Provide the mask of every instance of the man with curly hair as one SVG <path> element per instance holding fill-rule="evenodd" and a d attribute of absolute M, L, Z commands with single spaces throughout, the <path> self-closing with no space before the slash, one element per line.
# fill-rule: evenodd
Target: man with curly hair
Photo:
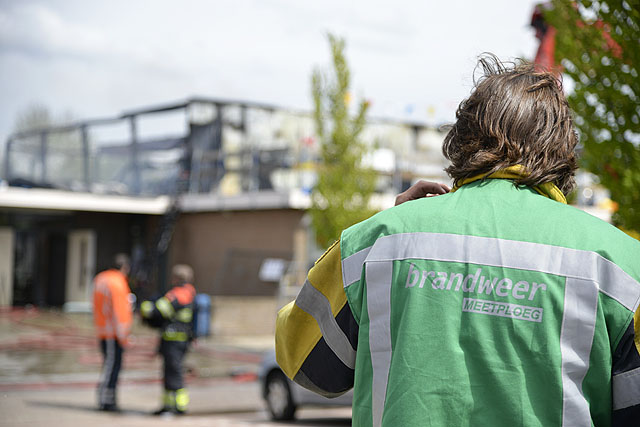
<path fill-rule="evenodd" d="M 422 182 L 397 197 L 397 205 L 349 228 L 313 267 L 297 299 L 279 312 L 276 333 L 277 360 L 285 373 L 296 382 L 325 396 L 334 396 L 354 387 L 353 426 L 473 425 L 490 426 L 554 426 L 629 425 L 640 418 L 640 358 L 633 321 L 640 299 L 640 244 L 611 225 L 567 205 L 565 196 L 574 188 L 577 138 L 560 82 L 553 74 L 536 70 L 531 63 L 504 64 L 490 54 L 478 61 L 482 73 L 469 98 L 460 103 L 455 122 L 444 140 L 443 153 L 452 163 L 446 170 L 455 183 L 451 192 L 434 198 L 423 195 L 447 193 L 447 186 Z"/>

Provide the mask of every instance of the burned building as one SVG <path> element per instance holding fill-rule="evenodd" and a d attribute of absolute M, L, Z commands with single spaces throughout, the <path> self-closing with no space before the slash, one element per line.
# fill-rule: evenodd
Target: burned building
<path fill-rule="evenodd" d="M 307 268 L 316 251 L 305 216 L 315 181 L 319 150 L 311 114 L 255 103 L 215 99 L 194 98 L 179 103 L 125 112 L 117 117 L 92 120 L 12 134 L 5 145 L 3 172 L 0 187 L 0 305 L 61 306 L 73 311 L 88 308 L 92 276 L 108 266 L 113 253 L 126 252 L 133 256 L 132 289 L 143 298 L 167 288 L 167 270 L 172 263 L 188 263 L 194 267 L 198 291 L 225 297 L 275 297 L 286 279 Z M 362 137 L 372 148 L 372 155 L 365 161 L 379 173 L 375 203 L 382 208 L 392 205 L 394 196 L 419 178 L 446 180 L 440 147 L 443 133 L 422 124 L 369 120 Z"/>

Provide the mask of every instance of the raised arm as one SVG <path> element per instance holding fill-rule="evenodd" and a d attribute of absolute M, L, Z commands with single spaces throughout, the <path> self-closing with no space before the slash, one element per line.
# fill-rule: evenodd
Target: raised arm
<path fill-rule="evenodd" d="M 316 263 L 311 270 L 296 300 L 283 308 L 278 314 L 276 330 L 276 360 L 287 376 L 305 388 L 328 397 L 338 396 L 353 387 L 355 360 L 357 344 L 358 326 L 351 312 L 342 283 L 342 273 L 339 241 L 336 242 Z"/>
<path fill-rule="evenodd" d="M 396 198 L 395 203 L 396 206 L 405 202 L 418 199 L 425 197 L 430 197 L 448 193 L 451 189 L 445 184 L 437 183 L 428 181 L 420 180 L 404 192 L 399 194 Z"/>

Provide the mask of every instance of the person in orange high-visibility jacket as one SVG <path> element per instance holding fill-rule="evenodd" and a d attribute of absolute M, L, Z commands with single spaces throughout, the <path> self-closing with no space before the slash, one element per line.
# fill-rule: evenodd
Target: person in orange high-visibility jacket
<path fill-rule="evenodd" d="M 119 254 L 115 256 L 113 268 L 101 272 L 94 278 L 93 304 L 94 322 L 100 343 L 100 348 L 103 355 L 103 365 L 97 392 L 99 409 L 105 411 L 117 411 L 116 392 L 116 387 L 121 366 L 123 349 L 127 346 L 132 322 L 132 309 L 129 297 L 131 292 L 127 281 L 130 265 L 128 256 L 124 254 Z"/>
<path fill-rule="evenodd" d="M 179 264 L 172 267 L 172 283 L 174 287 L 163 296 L 154 301 L 143 301 L 140 307 L 140 311 L 143 318 L 148 325 L 161 329 L 161 339 L 159 351 L 164 360 L 164 391 L 162 407 L 153 414 L 174 413 L 180 415 L 185 413 L 189 400 L 188 394 L 183 382 L 183 361 L 193 334 L 192 322 L 193 318 L 193 309 L 196 292 L 193 284 L 193 270 L 189 265 Z"/>

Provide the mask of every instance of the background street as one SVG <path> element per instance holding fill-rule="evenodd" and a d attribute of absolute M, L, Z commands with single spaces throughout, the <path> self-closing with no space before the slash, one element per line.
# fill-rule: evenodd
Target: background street
<path fill-rule="evenodd" d="M 182 417 L 168 416 L 156 417 L 149 414 L 159 407 L 161 396 L 161 360 L 155 353 L 156 338 L 154 331 L 136 323 L 133 334 L 136 340 L 125 355 L 118 391 L 118 402 L 123 412 L 115 414 L 98 412 L 95 408 L 95 387 L 99 375 L 101 360 L 91 322 L 91 316 L 87 314 L 65 314 L 55 311 L 15 309 L 0 311 L 0 426 L 149 426 L 167 423 L 178 426 L 232 426 L 291 425 L 291 423 L 271 423 L 261 396 L 257 374 L 262 354 L 273 347 L 273 336 L 213 336 L 198 340 L 187 358 L 187 385 L 191 399 L 188 414 Z M 351 408 L 299 408 L 294 425 L 316 426 L 351 425 Z"/>
<path fill-rule="evenodd" d="M 312 426 L 351 426 L 351 408 L 303 408 L 298 411 L 296 421 L 292 423 L 278 423 L 269 421 L 269 416 L 263 404 L 256 381 L 239 382 L 231 379 L 220 379 L 189 386 L 191 401 L 189 414 L 181 417 L 169 416 L 156 417 L 148 414 L 156 409 L 160 400 L 160 384 L 138 384 L 127 382 L 119 389 L 122 413 L 112 414 L 96 412 L 93 387 L 74 385 L 58 385 L 37 390 L 3 391 L 0 395 L 0 411 L 3 415 L 0 425 L 7 426 L 154 426 L 158 425 L 193 426 L 280 426 L 289 425 Z"/>

